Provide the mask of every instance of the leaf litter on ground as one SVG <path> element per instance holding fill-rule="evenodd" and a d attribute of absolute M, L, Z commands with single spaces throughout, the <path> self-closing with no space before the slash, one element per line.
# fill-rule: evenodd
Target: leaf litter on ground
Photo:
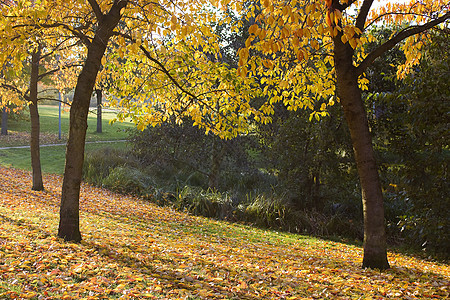
<path fill-rule="evenodd" d="M 389 253 L 390 269 L 384 272 L 360 268 L 363 251 L 360 247 L 304 236 L 266 231 L 238 224 L 232 224 L 189 215 L 169 208 L 162 208 L 134 197 L 116 194 L 104 189 L 82 184 L 80 199 L 80 221 L 83 240 L 80 244 L 66 243 L 56 237 L 62 176 L 45 175 L 46 190 L 41 192 L 30 190 L 31 172 L 0 167 L 0 298 L 13 299 L 329 299 L 443 299 L 449 297 L 449 265 L 395 253 Z"/>

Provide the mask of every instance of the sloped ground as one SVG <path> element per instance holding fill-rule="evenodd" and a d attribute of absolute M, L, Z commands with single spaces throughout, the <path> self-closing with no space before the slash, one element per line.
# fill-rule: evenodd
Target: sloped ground
<path fill-rule="evenodd" d="M 30 172 L 0 168 L 0 298 L 61 299 L 307 299 L 325 298 L 342 299 L 424 299 L 449 297 L 449 266 L 393 253 L 388 254 L 392 269 L 384 272 L 360 269 L 362 248 L 302 236 L 277 233 L 195 217 L 151 204 L 132 197 L 114 194 L 106 190 L 83 185 L 81 196 L 81 219 L 83 240 L 81 244 L 64 243 L 56 237 L 62 177 L 53 175 L 44 176 L 46 192 L 30 191 Z"/>

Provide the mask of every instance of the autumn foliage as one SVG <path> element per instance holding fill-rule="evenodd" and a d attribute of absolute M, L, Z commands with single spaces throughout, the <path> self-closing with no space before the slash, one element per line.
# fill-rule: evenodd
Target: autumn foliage
<path fill-rule="evenodd" d="M 445 298 L 449 296 L 450 266 L 395 253 L 388 253 L 392 268 L 384 272 L 360 268 L 362 248 L 354 246 L 296 235 L 289 235 L 195 217 L 157 206 L 132 197 L 114 194 L 105 190 L 82 184 L 80 207 L 84 238 L 81 244 L 66 243 L 55 237 L 57 225 L 62 177 L 54 175 L 45 175 L 47 190 L 40 192 L 29 190 L 30 172 L 0 168 L 0 298 L 5 299 L 185 299 L 190 297 L 197 299 L 313 299 L 320 298 L 347 299 L 351 298 L 378 299 L 388 298 L 405 299 L 418 299 Z"/>

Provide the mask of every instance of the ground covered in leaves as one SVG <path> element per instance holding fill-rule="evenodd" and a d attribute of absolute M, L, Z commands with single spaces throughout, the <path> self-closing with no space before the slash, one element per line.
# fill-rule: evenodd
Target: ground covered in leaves
<path fill-rule="evenodd" d="M 14 146 L 20 146 L 25 145 L 29 146 L 30 142 L 30 133 L 23 131 L 14 131 L 8 130 L 8 135 L 0 135 L 0 145 L 7 147 Z M 40 145 L 51 144 L 56 144 L 65 143 L 67 139 L 65 133 L 60 140 L 58 134 L 46 133 L 40 132 Z"/>
<path fill-rule="evenodd" d="M 0 168 L 0 298 L 23 299 L 279 299 L 315 299 L 319 298 L 348 299 L 424 299 L 449 297 L 449 266 L 389 252 L 390 270 L 383 272 L 361 269 L 362 248 L 303 236 L 264 231 L 245 226 L 214 221 L 181 213 L 127 196 L 119 195 L 87 185 L 82 185 L 81 200 L 81 228 L 83 239 L 81 244 L 65 243 L 55 237 L 57 231 L 60 193 L 62 181 L 60 176 L 45 176 L 46 191 L 42 192 L 30 191 L 30 172 Z"/>

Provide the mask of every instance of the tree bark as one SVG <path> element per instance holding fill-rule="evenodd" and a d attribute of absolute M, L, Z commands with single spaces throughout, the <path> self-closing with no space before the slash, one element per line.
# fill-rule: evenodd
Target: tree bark
<path fill-rule="evenodd" d="M 369 128 L 366 112 L 358 84 L 358 77 L 356 69 L 353 65 L 353 57 L 354 51 L 348 43 L 343 44 L 340 39 L 340 34 L 334 39 L 334 51 L 335 65 L 337 80 L 337 92 L 351 136 L 357 168 L 360 180 L 362 195 L 364 222 L 364 255 L 362 267 L 385 269 L 389 268 L 389 264 L 387 259 L 386 240 L 384 215 L 383 198 L 380 181 L 372 144 L 372 139 Z"/>
<path fill-rule="evenodd" d="M 1 131 L 1 135 L 7 135 L 8 133 L 7 127 L 8 115 L 8 111 L 6 105 L 2 110 L 2 114 Z"/>
<path fill-rule="evenodd" d="M 102 133 L 102 90 L 100 89 L 96 89 L 97 103 L 97 133 Z"/>
<path fill-rule="evenodd" d="M 218 189 L 219 185 L 219 181 L 220 167 L 223 155 L 222 147 L 221 146 L 215 136 L 213 138 L 211 150 L 211 166 L 210 171 L 208 175 L 208 186 L 209 188 L 214 190 Z"/>
<path fill-rule="evenodd" d="M 84 158 L 84 150 L 87 125 L 87 121 L 90 99 L 93 92 L 96 79 L 107 44 L 111 36 L 121 17 L 120 10 L 125 7 L 128 1 L 120 0 L 115 0 L 111 9 L 106 15 L 102 15 L 98 8 L 95 12 L 98 20 L 98 26 L 93 39 L 88 45 L 87 57 L 81 72 L 78 78 L 70 111 L 70 123 L 69 136 L 66 151 L 66 160 L 62 190 L 58 236 L 62 238 L 66 241 L 72 241 L 77 242 L 81 241 L 81 235 L 79 227 L 79 204 L 80 188 Z M 90 1 L 91 5 L 97 3 L 94 1 Z"/>
<path fill-rule="evenodd" d="M 38 87 L 39 65 L 41 53 L 39 48 L 32 53 L 31 71 L 30 82 L 30 104 L 29 104 L 31 124 L 30 147 L 31 160 L 32 172 L 32 190 L 37 190 L 39 191 L 44 190 L 40 158 L 40 125 L 38 109 Z"/>

